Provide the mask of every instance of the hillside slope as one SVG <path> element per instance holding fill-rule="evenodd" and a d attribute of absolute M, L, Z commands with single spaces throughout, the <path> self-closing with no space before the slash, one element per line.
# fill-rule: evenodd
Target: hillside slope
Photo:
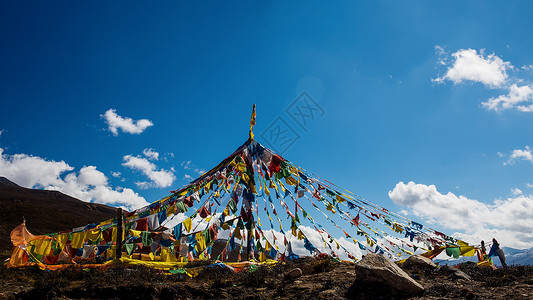
<path fill-rule="evenodd" d="M 24 217 L 29 231 L 34 234 L 40 234 L 51 233 L 70 229 L 92 223 L 99 222 L 116 217 L 118 209 L 104 205 L 85 202 L 57 191 L 30 189 L 21 187 L 4 177 L 0 177 L 0 253 L 4 254 L 12 250 L 12 244 L 10 240 L 10 234 L 11 230 L 21 223 Z"/>

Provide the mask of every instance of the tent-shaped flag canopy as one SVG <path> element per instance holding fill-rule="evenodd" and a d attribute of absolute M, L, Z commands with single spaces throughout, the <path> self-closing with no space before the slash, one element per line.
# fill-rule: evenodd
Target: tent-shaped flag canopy
<path fill-rule="evenodd" d="M 218 260 L 237 267 L 243 266 L 243 262 L 262 263 L 296 258 L 300 255 L 318 255 L 323 253 L 345 259 L 356 260 L 367 252 L 380 253 L 398 261 L 417 252 L 432 258 L 444 250 L 451 256 L 474 256 L 475 248 L 463 242 L 386 209 L 313 174 L 282 157 L 254 140 L 255 108 L 254 104 L 248 140 L 219 164 L 184 187 L 147 206 L 106 221 L 62 232 L 38 236 L 31 235 L 23 223 L 10 234 L 15 247 L 8 265 L 12 267 L 36 265 L 48 269 L 55 269 L 82 262 L 87 266 L 92 263 L 96 266 L 114 264 L 142 264 L 176 272 L 191 260 Z"/>

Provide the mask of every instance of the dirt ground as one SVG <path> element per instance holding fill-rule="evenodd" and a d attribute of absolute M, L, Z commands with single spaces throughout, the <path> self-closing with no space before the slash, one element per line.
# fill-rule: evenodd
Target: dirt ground
<path fill-rule="evenodd" d="M 463 264 L 458 267 L 471 277 L 471 281 L 450 278 L 437 271 L 408 273 L 426 288 L 424 294 L 416 296 L 402 295 L 385 286 L 362 284 L 355 282 L 357 270 L 355 264 L 348 262 L 340 262 L 330 259 L 301 258 L 297 260 L 266 267 L 261 267 L 242 272 L 234 273 L 228 269 L 217 267 L 205 268 L 195 279 L 184 275 L 174 275 L 142 267 L 118 267 L 106 270 L 73 268 L 55 272 L 43 271 L 35 268 L 23 269 L 12 269 L 0 268 L 0 299 L 7 299 L 533 299 L 533 266 L 514 266 L 502 269 L 481 268 L 474 264 Z M 288 278 L 287 273 L 296 268 L 302 269 L 302 276 Z M 202 261 L 196 264 L 208 264 Z"/>

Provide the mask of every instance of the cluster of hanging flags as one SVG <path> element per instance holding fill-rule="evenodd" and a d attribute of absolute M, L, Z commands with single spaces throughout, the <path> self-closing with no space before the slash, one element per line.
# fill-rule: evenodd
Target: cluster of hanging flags
<path fill-rule="evenodd" d="M 142 264 L 177 272 L 186 263 L 197 259 L 227 261 L 232 253 L 236 261 L 255 261 L 262 263 L 297 258 L 293 245 L 297 240 L 312 255 L 324 253 L 334 256 L 342 255 L 356 261 L 358 254 L 371 252 L 384 254 L 393 259 L 402 259 L 402 255 L 413 255 L 416 250 L 432 258 L 445 249 L 448 255 L 456 257 L 460 255 L 473 256 L 475 251 L 474 247 L 388 210 L 316 176 L 271 151 L 253 139 L 252 127 L 255 123 L 255 109 L 252 118 L 249 139 L 232 154 L 215 167 L 179 190 L 171 191 L 170 195 L 147 206 L 128 213 L 123 218 L 123 231 L 118 233 L 118 218 L 65 231 L 41 236 L 32 236 L 26 230 L 23 224 L 13 231 L 12 236 L 30 235 L 31 237 L 15 245 L 12 257 L 8 265 L 14 267 L 36 264 L 49 269 L 82 261 L 97 265 L 113 263 Z M 116 260 L 117 234 L 122 234 L 122 259 Z M 331 224 L 328 228 L 344 235 L 342 242 L 327 231 L 324 222 Z M 355 247 L 348 247 L 346 241 L 352 242 Z M 218 252 L 212 251 L 217 241 Z M 315 232 L 310 235 L 309 228 Z"/>

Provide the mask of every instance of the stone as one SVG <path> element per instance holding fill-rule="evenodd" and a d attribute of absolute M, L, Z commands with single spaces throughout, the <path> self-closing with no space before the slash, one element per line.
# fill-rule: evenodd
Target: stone
<path fill-rule="evenodd" d="M 299 268 L 294 268 L 286 274 L 286 277 L 290 279 L 294 279 L 302 276 L 302 270 Z"/>
<path fill-rule="evenodd" d="M 426 257 L 418 255 L 415 255 L 410 257 L 403 263 L 402 267 L 409 270 L 424 271 L 430 271 L 436 269 L 437 269 L 437 265 L 430 259 Z"/>
<path fill-rule="evenodd" d="M 420 294 L 424 291 L 424 287 L 418 283 L 413 279 L 404 271 L 401 268 L 381 254 L 369 253 L 356 264 L 356 282 L 373 284 L 377 283 L 389 287 L 393 290 L 405 295 L 416 295 Z"/>
<path fill-rule="evenodd" d="M 452 266 L 448 265 L 442 265 L 438 270 L 439 273 L 451 278 L 456 279 L 462 279 L 467 281 L 471 281 L 471 277 L 462 271 Z"/>

